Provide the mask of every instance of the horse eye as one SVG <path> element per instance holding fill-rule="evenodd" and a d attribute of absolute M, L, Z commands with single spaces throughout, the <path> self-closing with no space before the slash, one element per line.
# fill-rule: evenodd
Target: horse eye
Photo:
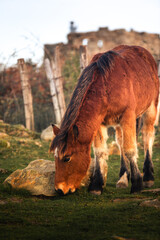
<path fill-rule="evenodd" d="M 70 157 L 64 157 L 63 160 L 63 162 L 69 162 L 70 161 Z"/>

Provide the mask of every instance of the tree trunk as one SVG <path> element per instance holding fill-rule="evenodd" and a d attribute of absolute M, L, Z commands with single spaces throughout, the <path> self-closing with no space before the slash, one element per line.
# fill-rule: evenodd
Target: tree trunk
<path fill-rule="evenodd" d="M 33 106 L 33 102 L 31 88 L 29 81 L 29 79 L 27 71 L 27 67 L 25 63 L 24 59 L 18 59 L 18 65 L 20 74 L 22 90 L 23 94 L 24 106 L 25 114 L 26 128 L 30 130 L 34 130 L 34 117 Z"/>

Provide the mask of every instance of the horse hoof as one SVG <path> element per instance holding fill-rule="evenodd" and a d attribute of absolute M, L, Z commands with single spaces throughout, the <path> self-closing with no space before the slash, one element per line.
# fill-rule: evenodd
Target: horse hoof
<path fill-rule="evenodd" d="M 139 178 L 133 181 L 132 180 L 131 193 L 133 193 L 140 192 L 143 188 L 143 183 L 141 175 Z"/>
<path fill-rule="evenodd" d="M 102 194 L 102 192 L 100 190 L 96 191 L 97 190 L 93 190 L 88 192 L 94 195 L 98 195 L 98 196 Z"/>
<path fill-rule="evenodd" d="M 153 186 L 154 185 L 154 181 L 150 180 L 151 181 L 144 181 L 143 184 L 144 188 L 149 188 Z"/>
<path fill-rule="evenodd" d="M 128 187 L 128 183 L 120 181 L 118 181 L 116 185 L 116 188 L 127 188 Z"/>
<path fill-rule="evenodd" d="M 116 185 L 116 188 L 127 188 L 128 186 L 128 182 L 127 173 L 125 172 L 124 174 L 119 180 Z"/>

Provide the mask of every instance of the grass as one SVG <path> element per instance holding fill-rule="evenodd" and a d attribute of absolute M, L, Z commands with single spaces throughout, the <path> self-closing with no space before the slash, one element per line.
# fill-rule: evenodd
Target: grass
<path fill-rule="evenodd" d="M 12 125 L 13 131 L 5 131 L 9 136 L 4 139 L 10 143 L 10 147 L 0 146 L 0 168 L 6 169 L 7 172 L 0 173 L 0 240 L 11 240 L 34 239 L 32 240 L 69 239 L 81 240 L 85 239 L 100 240 L 120 239 L 124 238 L 128 239 L 145 240 L 160 240 L 160 230 L 159 226 L 160 220 L 160 209 L 152 207 L 142 207 L 140 203 L 148 199 L 160 198 L 158 193 L 148 192 L 143 192 L 136 194 L 130 194 L 130 186 L 126 189 L 116 189 L 115 184 L 118 179 L 120 162 L 119 156 L 110 156 L 108 164 L 109 168 L 107 185 L 101 196 L 95 196 L 88 193 L 86 188 L 80 189 L 74 194 L 63 197 L 58 196 L 54 197 L 46 198 L 42 196 L 38 197 L 31 196 L 26 190 L 14 190 L 9 187 L 5 188 L 2 183 L 7 176 L 16 169 L 26 167 L 30 161 L 40 158 L 45 159 L 53 160 L 53 156 L 48 154 L 49 143 L 41 141 L 38 135 L 27 132 L 28 136 L 20 133 L 19 127 L 15 129 Z M 160 133 L 157 133 L 155 140 L 153 159 L 155 172 L 155 183 L 154 188 L 160 188 Z M 139 153 L 139 165 L 141 172 L 143 168 L 143 150 L 140 136 Z M 1 123 L 0 131 L 4 130 Z"/>

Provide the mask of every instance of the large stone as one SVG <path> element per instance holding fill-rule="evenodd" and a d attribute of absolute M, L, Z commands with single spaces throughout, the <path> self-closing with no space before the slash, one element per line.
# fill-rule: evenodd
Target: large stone
<path fill-rule="evenodd" d="M 8 184 L 12 186 L 13 188 L 18 189 L 25 189 L 29 191 L 32 195 L 38 195 L 53 196 L 55 195 L 54 184 L 55 166 L 55 162 L 54 162 L 47 160 L 40 159 L 30 162 L 30 163 L 26 168 L 21 170 L 19 169 L 12 173 L 4 182 L 4 184 Z"/>
<path fill-rule="evenodd" d="M 38 159 L 40 160 L 35 160 L 29 163 L 29 165 L 25 168 L 20 170 L 20 169 L 17 170 L 12 173 L 4 182 L 5 186 L 9 184 L 12 188 L 19 189 L 25 189 L 29 191 L 32 195 L 39 195 L 52 196 L 56 195 L 54 186 L 55 166 L 55 162 L 48 160 Z M 88 170 L 86 175 L 84 179 L 82 180 L 81 185 L 82 186 L 88 187 L 90 182 L 90 177 L 93 171 L 93 161 L 91 161 L 90 167 Z M 107 173 L 106 171 L 106 175 L 107 177 Z"/>
<path fill-rule="evenodd" d="M 41 135 L 41 139 L 47 141 L 52 140 L 54 136 L 53 131 L 53 130 L 52 126 L 50 126 L 48 127 L 42 131 Z"/>
<path fill-rule="evenodd" d="M 160 208 L 160 201 L 157 199 L 151 199 L 153 200 L 148 200 L 141 203 L 140 206 L 151 207 Z"/>

